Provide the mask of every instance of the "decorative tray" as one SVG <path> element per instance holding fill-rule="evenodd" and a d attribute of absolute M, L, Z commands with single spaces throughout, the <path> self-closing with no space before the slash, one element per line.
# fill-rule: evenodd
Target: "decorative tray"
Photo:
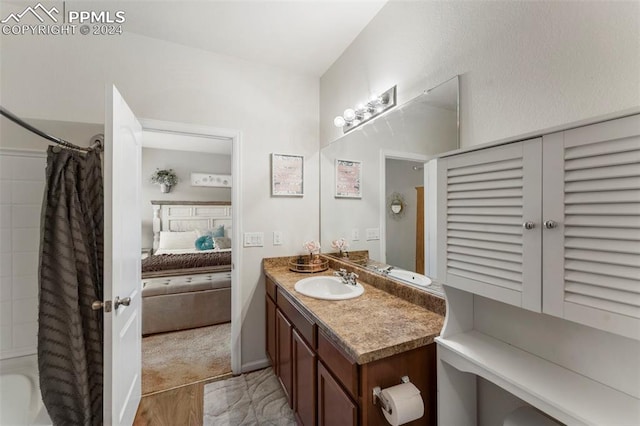
<path fill-rule="evenodd" d="M 309 263 L 309 259 L 296 258 L 289 261 L 289 269 L 294 272 L 303 273 L 315 273 L 325 271 L 328 269 L 329 261 L 325 259 L 320 259 L 320 263 Z M 304 263 L 298 263 L 301 259 Z"/>

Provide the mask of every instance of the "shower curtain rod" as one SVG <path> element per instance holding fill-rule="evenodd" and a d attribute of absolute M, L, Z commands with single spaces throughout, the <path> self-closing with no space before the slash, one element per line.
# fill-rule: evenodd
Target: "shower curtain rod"
<path fill-rule="evenodd" d="M 0 105 L 0 114 L 22 127 L 41 137 L 64 147 L 76 150 L 87 152 L 97 148 L 102 148 L 102 143 L 101 136 L 97 135 L 92 138 L 92 140 L 98 139 L 97 141 L 89 147 L 81 147 L 60 138 L 48 134 L 27 123 Z"/>

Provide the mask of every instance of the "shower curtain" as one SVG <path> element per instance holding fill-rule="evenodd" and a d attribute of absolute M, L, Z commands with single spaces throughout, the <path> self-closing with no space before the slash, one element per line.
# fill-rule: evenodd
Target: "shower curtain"
<path fill-rule="evenodd" d="M 102 310 L 94 311 L 90 307 L 93 301 L 102 299 L 103 269 L 103 190 L 100 154 L 95 150 L 85 153 L 50 146 L 47 154 L 46 183 L 42 218 L 39 275 L 39 306 L 38 359 L 41 391 L 44 403 L 55 425 L 102 425 L 103 359 Z"/>

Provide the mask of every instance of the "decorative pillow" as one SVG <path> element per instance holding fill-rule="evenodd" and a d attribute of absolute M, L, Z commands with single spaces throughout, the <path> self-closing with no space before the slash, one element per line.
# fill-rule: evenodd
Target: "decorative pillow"
<path fill-rule="evenodd" d="M 231 248 L 231 239 L 227 237 L 215 237 L 214 239 L 213 237 L 215 247 L 221 249 L 227 249 Z"/>
<path fill-rule="evenodd" d="M 159 245 L 158 249 L 193 249 L 194 245 L 194 241 L 198 238 L 197 233 L 194 231 L 179 232 L 165 231 L 161 231 L 160 234 Z"/>
<path fill-rule="evenodd" d="M 214 238 L 223 237 L 225 236 L 225 229 L 224 225 L 218 225 L 213 228 L 208 230 L 207 234 Z"/>
<path fill-rule="evenodd" d="M 195 248 L 198 250 L 212 250 L 216 245 L 213 238 L 209 235 L 203 235 L 195 240 Z"/>

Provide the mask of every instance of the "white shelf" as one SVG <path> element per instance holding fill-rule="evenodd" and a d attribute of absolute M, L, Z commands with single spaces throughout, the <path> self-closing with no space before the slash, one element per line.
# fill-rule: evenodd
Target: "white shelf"
<path fill-rule="evenodd" d="M 558 420 L 567 424 L 612 425 L 640 425 L 640 400 L 522 350 L 477 331 L 473 330 L 444 338 L 437 338 L 440 359 L 461 371 L 473 373 L 494 383 Z"/>

